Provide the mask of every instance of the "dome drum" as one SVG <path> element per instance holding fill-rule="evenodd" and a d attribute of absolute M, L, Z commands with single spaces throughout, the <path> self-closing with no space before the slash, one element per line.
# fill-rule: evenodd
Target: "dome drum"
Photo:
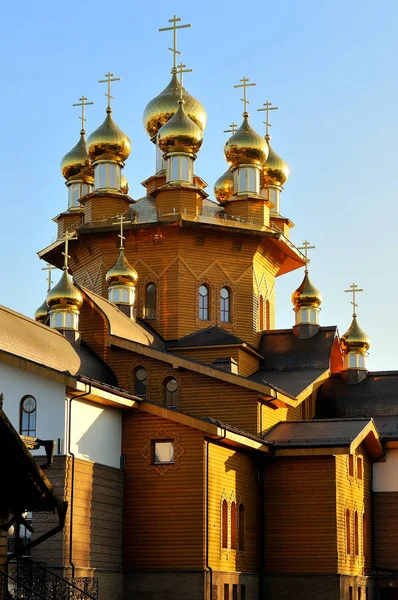
<path fill-rule="evenodd" d="M 135 287 L 132 287 L 124 285 L 116 285 L 108 288 L 108 300 L 116 304 L 135 305 L 135 300 L 136 294 Z"/>
<path fill-rule="evenodd" d="M 93 183 L 84 183 L 81 181 L 70 181 L 66 183 L 68 190 L 68 209 L 71 210 L 81 209 L 81 206 L 79 200 L 84 196 L 92 192 L 94 188 Z"/>
<path fill-rule="evenodd" d="M 116 190 L 120 191 L 122 186 L 122 178 L 121 169 L 124 164 L 113 161 L 107 161 L 99 160 L 94 163 L 95 190 L 108 189 Z"/>
<path fill-rule="evenodd" d="M 75 310 L 58 309 L 49 311 L 50 319 L 50 327 L 55 328 L 53 329 L 72 330 L 77 331 L 79 327 L 79 311 Z"/>
<path fill-rule="evenodd" d="M 167 156 L 166 167 L 166 183 L 188 183 L 193 184 L 194 168 L 194 160 L 192 156 L 193 155 L 172 153 Z"/>
<path fill-rule="evenodd" d="M 233 179 L 234 194 L 244 194 L 250 196 L 251 194 L 258 195 L 260 194 L 260 166 L 252 164 L 243 164 L 231 168 Z"/>

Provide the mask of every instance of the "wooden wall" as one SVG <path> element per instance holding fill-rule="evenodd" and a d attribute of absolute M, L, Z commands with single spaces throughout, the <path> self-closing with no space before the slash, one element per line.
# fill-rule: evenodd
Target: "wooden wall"
<path fill-rule="evenodd" d="M 230 357 L 237 361 L 238 365 L 238 373 L 243 376 L 248 377 L 259 369 L 259 359 L 245 348 L 233 346 L 229 347 L 221 346 L 214 346 L 203 348 L 199 347 L 195 348 L 179 348 L 171 351 L 174 353 L 187 358 L 187 359 L 202 362 L 211 365 L 213 361 L 219 358 L 228 358 Z"/>

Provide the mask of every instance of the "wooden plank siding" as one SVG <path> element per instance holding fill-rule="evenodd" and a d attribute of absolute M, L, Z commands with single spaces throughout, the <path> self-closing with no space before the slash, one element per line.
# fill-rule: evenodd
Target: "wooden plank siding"
<path fill-rule="evenodd" d="M 123 531 L 124 567 L 130 569 L 174 569 L 178 570 L 203 569 L 205 564 L 204 525 L 204 441 L 202 432 L 164 419 L 136 411 L 132 411 L 125 414 L 123 425 L 123 450 L 126 460 L 125 473 L 124 520 Z M 178 468 L 169 470 L 162 476 L 156 470 L 149 470 L 149 464 L 141 453 L 152 437 L 156 437 L 161 431 L 172 439 L 177 433 L 180 438 L 180 444 L 184 452 L 180 459 Z"/>
<path fill-rule="evenodd" d="M 282 421 L 292 421 L 301 420 L 301 406 L 285 408 L 271 408 L 262 402 L 258 402 L 257 417 L 257 433 L 263 434 L 276 424 Z"/>
<path fill-rule="evenodd" d="M 319 573 L 328 574 L 337 573 L 336 493 L 335 474 L 335 461 L 333 456 L 317 456 L 319 457 L 279 458 L 266 463 L 264 472 L 265 558 L 264 567 L 267 573 Z"/>
<path fill-rule="evenodd" d="M 233 572 L 254 572 L 259 570 L 259 555 L 260 533 L 259 529 L 260 515 L 260 488 L 257 465 L 254 455 L 224 447 L 210 442 L 208 447 L 209 455 L 209 564 L 214 571 Z M 231 549 L 231 503 L 236 502 L 238 519 L 239 517 L 239 503 L 244 506 L 244 549 L 240 550 L 239 529 L 239 522 L 237 526 L 237 550 Z M 222 549 L 222 503 L 225 498 L 228 505 L 228 549 Z"/>
<path fill-rule="evenodd" d="M 373 492 L 373 499 L 374 540 L 374 564 L 376 568 L 396 570 L 398 559 L 398 492 Z"/>

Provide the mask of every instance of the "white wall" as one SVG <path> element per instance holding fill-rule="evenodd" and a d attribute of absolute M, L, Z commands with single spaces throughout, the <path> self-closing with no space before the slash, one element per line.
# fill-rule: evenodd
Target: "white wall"
<path fill-rule="evenodd" d="M 386 462 L 374 463 L 373 466 L 373 492 L 398 492 L 398 449 L 386 449 Z"/>
<path fill-rule="evenodd" d="M 120 468 L 121 445 L 122 435 L 122 415 L 120 410 L 93 404 L 90 402 L 76 399 L 72 401 L 72 423 L 71 450 L 77 458 L 81 458 L 113 467 Z"/>

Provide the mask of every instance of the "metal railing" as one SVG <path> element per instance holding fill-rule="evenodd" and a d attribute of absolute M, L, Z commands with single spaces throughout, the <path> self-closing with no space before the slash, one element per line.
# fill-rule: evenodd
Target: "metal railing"
<path fill-rule="evenodd" d="M 16 600 L 20 599 L 27 600 L 49 600 L 49 598 L 25 584 L 9 574 L 0 571 L 0 600 Z"/>

